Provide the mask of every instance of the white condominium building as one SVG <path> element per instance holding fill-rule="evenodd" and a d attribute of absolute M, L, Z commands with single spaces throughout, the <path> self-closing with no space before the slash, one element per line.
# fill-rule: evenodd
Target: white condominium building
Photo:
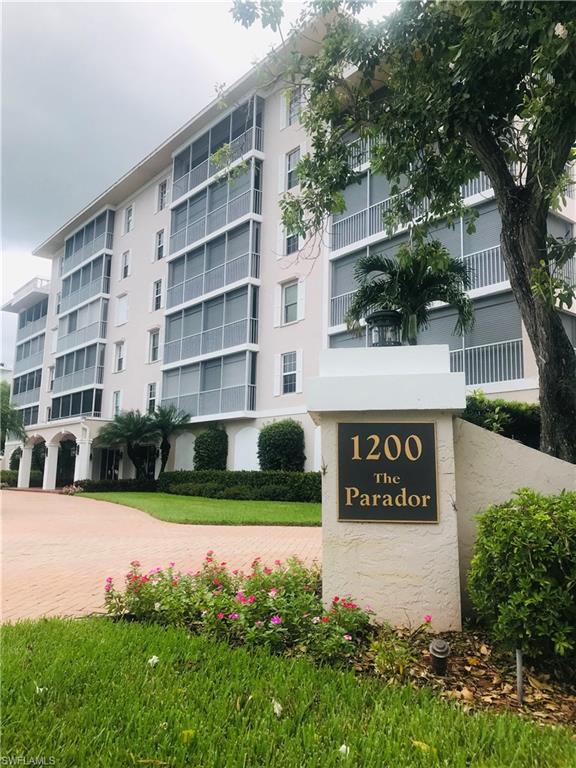
<path fill-rule="evenodd" d="M 369 171 L 369 146 L 352 140 L 350 157 L 363 178 L 345 191 L 346 211 L 329 222 L 327 239 L 305 243 L 283 230 L 278 202 L 286 191 L 298 192 L 297 163 L 307 151 L 307 138 L 300 124 L 298 93 L 288 98 L 282 86 L 263 89 L 255 69 L 228 90 L 226 101 L 233 106 L 223 112 L 220 101 L 213 102 L 46 240 L 34 252 L 52 262 L 51 281 L 35 279 L 23 286 L 3 309 L 19 314 L 12 402 L 22 410 L 28 438 L 18 484 L 28 487 L 31 445 L 45 442 L 44 488 L 52 488 L 78 479 L 129 477 L 133 468 L 123 451 L 92 444 L 102 426 L 122 410 L 152 411 L 159 404 L 174 404 L 190 415 L 189 429 L 175 438 L 168 469 L 192 469 L 195 436 L 211 422 L 222 422 L 229 435 L 228 468 L 256 469 L 258 429 L 272 420 L 291 417 L 304 425 L 308 469 L 321 466 L 317 431 L 307 414 L 302 382 L 316 374 L 320 349 L 366 345 L 366 337 L 348 332 L 343 319 L 356 288 L 352 269 L 359 255 L 376 251 L 392 254 L 408 236 L 404 230 L 389 238 L 382 218 L 391 194 L 388 180 Z M 463 220 L 454 227 L 438 226 L 434 236 L 473 267 L 474 328 L 463 336 L 454 335 L 455 311 L 445 306 L 435 307 L 430 325 L 421 335 L 420 343 L 444 343 L 450 346 L 453 371 L 465 371 L 469 388 L 535 402 L 537 398 L 537 369 L 500 252 L 500 221 L 489 181 L 482 175 L 461 190 L 468 204 L 479 209 L 475 232 L 469 235 Z M 549 229 L 553 235 L 571 235 L 576 219 L 576 203 L 572 188 L 565 207 L 550 216 Z M 576 313 L 561 315 L 576 346 Z M 213 156 L 223 147 L 227 160 L 225 172 Z M 5 467 L 18 445 L 6 444 Z M 150 473 L 154 472 L 156 453 L 150 451 Z"/>

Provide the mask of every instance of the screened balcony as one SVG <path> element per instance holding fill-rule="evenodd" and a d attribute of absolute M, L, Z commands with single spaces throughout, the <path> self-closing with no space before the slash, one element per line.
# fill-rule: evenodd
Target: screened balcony
<path fill-rule="evenodd" d="M 191 418 L 200 416 L 243 411 L 251 411 L 255 409 L 255 391 L 256 357 L 254 353 L 243 352 L 171 370 L 164 373 L 162 406 L 173 405 L 189 414 Z"/>
<path fill-rule="evenodd" d="M 18 311 L 18 326 L 16 336 L 17 342 L 39 333 L 45 329 L 48 307 L 48 297 L 46 296 L 26 307 Z M 49 281 L 36 278 L 29 283 L 42 283 L 43 285 L 33 287 L 28 290 L 27 298 L 40 293 L 43 290 L 48 291 L 49 287 Z M 14 298 L 11 303 L 16 303 Z M 23 288 L 26 289 L 29 284 Z"/>
<path fill-rule="evenodd" d="M 39 401 L 40 395 L 40 390 L 42 379 L 42 369 L 40 368 L 26 374 L 14 378 L 12 385 L 11 402 L 17 407 L 28 405 Z"/>
<path fill-rule="evenodd" d="M 261 162 L 252 160 L 246 170 L 240 175 L 230 179 L 225 178 L 215 183 L 197 195 L 190 198 L 172 210 L 170 245 L 170 254 L 177 252 L 246 215 L 252 213 L 261 214 Z"/>
<path fill-rule="evenodd" d="M 60 263 L 60 273 L 65 274 L 101 250 L 112 250 L 113 244 L 114 218 L 114 211 L 107 210 L 89 222 L 81 229 L 72 236 L 66 240 L 64 254 Z"/>
<path fill-rule="evenodd" d="M 63 279 L 59 307 L 59 314 L 69 311 L 76 306 L 101 293 L 110 294 L 111 256 L 107 255 L 101 255 L 75 272 Z"/>
<path fill-rule="evenodd" d="M 71 418 L 77 416 L 94 417 L 96 418 L 101 417 L 102 393 L 102 389 L 89 389 L 72 393 L 53 398 L 50 410 L 49 421 Z"/>
<path fill-rule="evenodd" d="M 258 331 L 257 310 L 257 288 L 250 286 L 223 295 L 209 301 L 198 304 L 175 313 L 166 317 L 166 333 L 163 360 L 164 364 L 195 357 L 228 348 L 248 344 L 256 344 Z"/>
<path fill-rule="evenodd" d="M 16 373 L 38 367 L 42 366 L 44 354 L 45 339 L 45 335 L 41 334 L 17 345 L 14 367 L 14 372 Z"/>
<path fill-rule="evenodd" d="M 263 152 L 263 100 L 256 96 L 238 107 L 174 157 L 172 200 L 176 200 L 203 183 L 229 165 L 253 150 Z M 220 160 L 216 153 L 223 155 Z"/>
<path fill-rule="evenodd" d="M 51 391 L 57 393 L 68 390 L 82 388 L 86 386 L 102 384 L 103 380 L 105 346 L 101 344 L 94 344 L 66 354 L 56 359 L 55 363 L 54 378 L 51 384 Z"/>
<path fill-rule="evenodd" d="M 209 242 L 199 248 L 169 262 L 169 269 L 167 295 L 167 307 L 169 308 L 195 299 L 202 295 L 249 277 L 259 278 L 259 223 L 249 222 L 239 228 L 232 230 Z"/>
<path fill-rule="evenodd" d="M 57 393 L 69 390 L 78 389 L 90 385 L 101 385 L 103 381 L 104 366 L 92 366 L 87 368 L 69 373 L 54 379 L 51 391 Z"/>
<path fill-rule="evenodd" d="M 83 306 L 73 311 L 59 319 L 56 352 L 59 353 L 94 340 L 106 338 L 107 328 L 108 300 L 102 299 Z"/>

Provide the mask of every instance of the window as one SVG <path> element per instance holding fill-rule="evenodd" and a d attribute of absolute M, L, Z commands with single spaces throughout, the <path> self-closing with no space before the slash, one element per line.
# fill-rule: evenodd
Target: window
<path fill-rule="evenodd" d="M 147 387 L 146 405 L 146 409 L 149 414 L 154 413 L 156 406 L 156 391 L 157 387 L 156 383 L 150 383 Z"/>
<path fill-rule="evenodd" d="M 164 228 L 156 233 L 155 244 L 155 254 L 156 260 L 161 260 L 164 255 Z"/>
<path fill-rule="evenodd" d="M 128 295 L 124 293 L 124 295 L 117 297 L 116 304 L 116 325 L 118 326 L 123 324 L 127 322 L 128 318 Z"/>
<path fill-rule="evenodd" d="M 52 391 L 54 382 L 55 374 L 55 367 L 51 365 L 48 369 L 48 391 Z"/>
<path fill-rule="evenodd" d="M 297 321 L 298 317 L 298 281 L 294 281 L 284 285 L 282 288 L 282 324 L 288 324 Z"/>
<path fill-rule="evenodd" d="M 168 189 L 167 184 L 167 180 L 163 180 L 158 186 L 158 196 L 157 203 L 158 211 L 162 210 L 166 207 L 167 201 L 167 193 Z"/>
<path fill-rule="evenodd" d="M 161 309 L 162 303 L 162 281 L 161 279 L 154 282 L 153 287 L 153 297 L 152 306 L 154 311 Z"/>
<path fill-rule="evenodd" d="M 295 253 L 299 250 L 299 236 L 296 234 L 286 234 L 285 241 L 285 245 L 284 252 L 285 250 L 285 255 L 289 255 Z"/>
<path fill-rule="evenodd" d="M 159 347 L 160 331 L 157 329 L 149 331 L 148 360 L 150 362 L 154 362 L 158 361 L 159 357 Z"/>
<path fill-rule="evenodd" d="M 289 190 L 298 185 L 298 179 L 297 168 L 300 158 L 300 148 L 298 147 L 287 154 L 286 159 L 286 190 Z"/>
<path fill-rule="evenodd" d="M 127 233 L 133 230 L 134 224 L 134 212 L 133 205 L 129 205 L 125 210 L 124 221 L 124 232 Z"/>
<path fill-rule="evenodd" d="M 298 122 L 301 105 L 301 99 L 302 95 L 301 90 L 301 86 L 295 86 L 287 95 L 287 119 L 286 121 L 288 126 L 292 125 Z"/>
<path fill-rule="evenodd" d="M 115 357 L 114 372 L 120 372 L 125 370 L 125 344 L 123 341 L 115 344 Z"/>
<path fill-rule="evenodd" d="M 120 414 L 121 410 L 121 391 L 114 391 L 112 399 L 112 416 L 114 417 Z"/>
<path fill-rule="evenodd" d="M 128 277 L 130 273 L 130 251 L 126 251 L 122 253 L 121 260 L 121 266 L 120 279 L 124 279 Z"/>
<path fill-rule="evenodd" d="M 281 359 L 281 364 L 282 386 L 281 388 L 282 394 L 287 394 L 296 392 L 296 382 L 297 360 L 297 356 L 295 351 L 282 354 Z"/>

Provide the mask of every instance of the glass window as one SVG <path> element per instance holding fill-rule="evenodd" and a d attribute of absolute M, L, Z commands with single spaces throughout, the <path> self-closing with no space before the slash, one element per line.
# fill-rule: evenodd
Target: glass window
<path fill-rule="evenodd" d="M 167 180 L 163 180 L 158 186 L 158 199 L 157 203 L 159 211 L 163 210 L 166 206 L 167 202 L 167 192 L 168 188 L 167 184 Z"/>
<path fill-rule="evenodd" d="M 208 391 L 221 388 L 221 372 L 222 362 L 220 358 L 214 360 L 210 360 L 202 364 L 202 376 L 201 391 Z"/>
<path fill-rule="evenodd" d="M 162 281 L 161 279 L 154 282 L 153 287 L 153 310 L 156 311 L 161 309 L 162 303 Z"/>
<path fill-rule="evenodd" d="M 178 312 L 178 313 L 167 318 L 166 327 L 166 343 L 178 340 L 182 338 L 182 312 Z"/>
<path fill-rule="evenodd" d="M 159 357 L 159 349 L 160 333 L 158 329 L 153 329 L 155 330 L 149 332 L 149 362 L 154 362 L 158 361 Z"/>
<path fill-rule="evenodd" d="M 299 250 L 299 236 L 296 234 L 287 234 L 285 241 L 285 254 L 288 255 L 295 253 Z"/>
<path fill-rule="evenodd" d="M 228 387 L 244 385 L 246 376 L 246 355 L 243 353 L 223 358 L 222 385 L 223 388 Z"/>
<path fill-rule="evenodd" d="M 121 270 L 120 279 L 126 279 L 129 275 L 129 262 L 130 252 L 126 251 L 122 253 L 121 262 Z"/>
<path fill-rule="evenodd" d="M 169 263 L 169 268 L 168 287 L 170 288 L 184 282 L 186 257 L 182 256 L 177 259 Z"/>
<path fill-rule="evenodd" d="M 302 95 L 301 90 L 301 86 L 294 86 L 287 95 L 287 123 L 289 126 L 298 122 L 301 106 L 301 101 Z"/>
<path fill-rule="evenodd" d="M 227 251 L 226 260 L 229 261 L 235 258 L 243 255 L 249 252 L 250 244 L 250 227 L 248 224 L 234 230 L 228 234 Z"/>
<path fill-rule="evenodd" d="M 294 281 L 284 285 L 282 289 L 282 320 L 284 324 L 295 322 L 298 318 L 298 281 Z"/>
<path fill-rule="evenodd" d="M 161 260 L 164 255 L 164 228 L 156 233 L 155 246 L 155 250 L 156 260 Z"/>
<path fill-rule="evenodd" d="M 156 406 L 156 383 L 150 383 L 147 387 L 147 400 L 146 409 L 149 414 L 154 413 Z"/>
<path fill-rule="evenodd" d="M 116 304 L 116 325 L 121 325 L 127 322 L 128 318 L 128 295 L 124 293 L 124 295 L 117 297 Z"/>
<path fill-rule="evenodd" d="M 226 324 L 239 321 L 247 317 L 248 312 L 247 311 L 247 288 L 226 295 L 226 311 L 225 322 Z"/>
<path fill-rule="evenodd" d="M 122 372 L 125 368 L 125 346 L 124 342 L 119 342 L 115 344 L 115 372 Z"/>
<path fill-rule="evenodd" d="M 190 147 L 187 147 L 174 158 L 174 165 L 173 170 L 174 180 L 178 180 L 189 172 L 190 168 Z"/>
<path fill-rule="evenodd" d="M 176 233 L 186 227 L 188 206 L 187 202 L 185 202 L 172 210 L 172 234 Z"/>
<path fill-rule="evenodd" d="M 201 332 L 202 328 L 202 306 L 197 306 L 195 307 L 184 310 L 183 317 L 183 337 L 191 336 Z"/>
<path fill-rule="evenodd" d="M 226 242 L 226 236 L 221 236 L 207 245 L 206 269 L 209 270 L 214 268 L 223 264 L 225 260 Z"/>
<path fill-rule="evenodd" d="M 296 368 L 297 364 L 296 355 L 296 351 L 286 353 L 282 354 L 281 359 L 282 389 L 282 394 L 294 393 L 296 390 Z"/>
<path fill-rule="evenodd" d="M 208 302 L 204 306 L 204 329 L 207 330 L 221 326 L 223 324 L 224 302 L 223 296 Z"/>
<path fill-rule="evenodd" d="M 112 399 L 112 417 L 119 415 L 121 411 L 121 391 L 114 391 Z"/>
<path fill-rule="evenodd" d="M 297 168 L 300 158 L 300 148 L 298 147 L 287 154 L 286 159 L 286 190 L 289 190 L 298 185 L 298 179 Z"/>
<path fill-rule="evenodd" d="M 133 205 L 129 205 L 125 210 L 124 225 L 124 232 L 127 233 L 133 230 L 134 222 L 134 216 Z"/>
<path fill-rule="evenodd" d="M 200 365 L 195 365 L 183 367 L 180 371 L 180 378 L 179 391 L 180 395 L 196 394 L 199 390 L 200 376 Z"/>

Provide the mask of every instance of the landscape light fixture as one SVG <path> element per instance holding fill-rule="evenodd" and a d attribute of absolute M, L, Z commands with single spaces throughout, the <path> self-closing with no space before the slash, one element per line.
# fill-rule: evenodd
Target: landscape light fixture
<path fill-rule="evenodd" d="M 400 313 L 395 310 L 388 310 L 384 309 L 374 311 L 369 314 L 365 318 L 368 330 L 368 336 L 369 346 L 374 347 L 397 346 L 401 346 L 401 327 L 402 321 Z"/>
<path fill-rule="evenodd" d="M 450 646 L 447 641 L 441 638 L 434 638 L 429 645 L 429 649 L 431 656 L 431 667 L 433 672 L 438 675 L 445 675 L 447 670 L 448 659 L 450 652 Z"/>

